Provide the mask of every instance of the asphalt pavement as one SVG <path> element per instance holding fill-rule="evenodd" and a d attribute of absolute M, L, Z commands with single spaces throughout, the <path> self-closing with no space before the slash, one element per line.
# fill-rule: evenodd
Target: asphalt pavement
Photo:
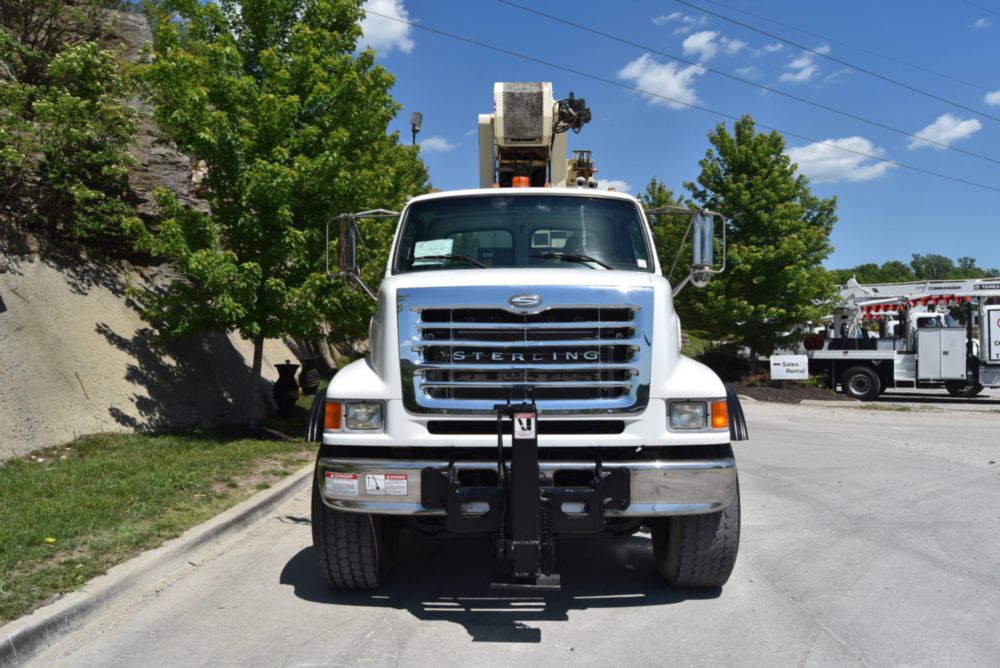
<path fill-rule="evenodd" d="M 487 587 L 496 572 L 486 541 L 430 538 L 404 533 L 400 563 L 390 584 L 378 592 L 333 592 L 316 575 L 310 535 L 308 489 L 233 539 L 204 547 L 179 568 L 151 579 L 145 591 L 105 611 L 33 662 L 61 666 L 405 666 L 534 665 L 947 666 L 996 665 L 1000 652 L 1000 456 L 1000 416 L 989 412 L 901 411 L 756 403 L 746 405 L 752 441 L 736 445 L 743 500 L 743 533 L 738 562 L 730 582 L 722 590 L 690 591 L 668 589 L 655 573 L 649 536 L 562 541 L 557 548 L 563 591 L 545 595 L 497 593 Z"/>

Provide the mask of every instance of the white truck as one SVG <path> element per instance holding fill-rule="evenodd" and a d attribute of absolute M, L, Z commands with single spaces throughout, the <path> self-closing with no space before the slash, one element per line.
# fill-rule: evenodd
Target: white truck
<path fill-rule="evenodd" d="M 825 336 L 806 340 L 806 349 L 811 373 L 826 375 L 832 390 L 839 383 L 844 393 L 854 398 L 867 401 L 874 399 L 887 389 L 899 387 L 932 388 L 944 387 L 952 396 L 970 398 L 977 396 L 986 387 L 1000 387 L 1000 279 L 945 280 L 910 283 L 863 285 L 852 279 L 842 289 L 839 303 L 834 309 Z M 965 324 L 960 326 L 950 312 L 957 308 L 965 311 Z M 865 326 L 870 321 L 878 324 L 877 336 Z"/>
<path fill-rule="evenodd" d="M 680 354 L 680 324 L 672 303 L 673 291 L 661 271 L 641 203 L 627 194 L 597 190 L 588 153 L 566 160 L 565 130 L 578 130 L 591 115 L 582 99 L 552 100 L 551 84 L 496 84 L 494 113 L 480 117 L 482 188 L 413 197 L 401 213 L 385 276 L 377 291 L 367 357 L 342 368 L 314 404 L 307 437 L 320 442 L 313 492 L 312 522 L 315 553 L 322 576 L 336 588 L 374 588 L 382 585 L 394 560 L 399 530 L 488 536 L 506 571 L 495 587 L 553 589 L 559 586 L 553 557 L 556 537 L 592 534 L 628 535 L 649 529 L 658 569 L 674 587 L 720 587 L 727 581 L 736 559 L 740 528 L 739 486 L 731 441 L 747 439 L 746 423 L 737 398 L 710 369 Z M 691 224 L 698 241 L 690 281 L 702 286 L 713 272 L 713 214 L 694 212 Z M 359 220 L 388 211 L 342 216 L 339 233 L 340 273 L 359 283 L 355 254 Z"/>

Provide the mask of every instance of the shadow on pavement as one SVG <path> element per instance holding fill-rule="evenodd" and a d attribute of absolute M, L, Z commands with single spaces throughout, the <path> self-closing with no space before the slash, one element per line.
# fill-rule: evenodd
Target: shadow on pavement
<path fill-rule="evenodd" d="M 432 538 L 407 530 L 402 533 L 398 563 L 388 583 L 376 591 L 339 591 L 331 589 L 318 575 L 312 546 L 303 549 L 291 558 L 280 575 L 280 583 L 292 586 L 297 597 L 308 601 L 346 606 L 387 607 L 407 611 L 419 620 L 446 621 L 462 625 L 475 642 L 541 643 L 541 629 L 527 625 L 532 622 L 566 621 L 570 612 L 594 608 L 629 608 L 677 603 L 693 599 L 711 599 L 719 596 L 721 589 L 677 590 L 668 588 L 656 572 L 650 539 L 645 536 L 565 539 L 556 542 L 557 568 L 562 580 L 562 591 L 541 593 L 493 591 L 488 584 L 497 579 L 501 569 L 491 554 L 489 539 Z"/>

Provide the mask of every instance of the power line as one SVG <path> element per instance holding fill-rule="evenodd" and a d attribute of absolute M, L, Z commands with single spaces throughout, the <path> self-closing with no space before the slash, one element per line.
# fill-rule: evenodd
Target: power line
<path fill-rule="evenodd" d="M 727 5 L 713 0 L 700 0 L 711 5 L 719 6 L 731 11 L 761 20 L 821 39 L 828 42 L 842 46 L 929 74 L 949 80 L 979 90 L 988 92 L 992 89 L 985 86 L 964 80 L 953 75 L 941 72 L 863 47 L 840 40 L 797 26 L 782 22 L 772 18 Z"/>
<path fill-rule="evenodd" d="M 749 79 L 707 66 L 633 41 L 519 4 L 510 0 L 496 0 L 502 4 L 587 32 L 671 59 L 732 80 L 821 109 L 920 141 L 996 164 L 1000 164 L 1000 160 L 918 135 L 877 121 L 762 84 Z"/>
<path fill-rule="evenodd" d="M 843 60 L 772 33 L 684 0 L 673 0 L 679 4 L 692 8 L 723 20 L 785 43 L 807 52 L 866 74 L 914 92 L 924 96 L 994 121 L 1000 122 L 1000 118 L 964 105 L 911 85 Z"/>
<path fill-rule="evenodd" d="M 973 2 L 969 0 L 963 0 L 965 3 L 975 8 L 980 10 L 994 15 L 1000 17 L 1000 12 L 983 6 Z"/>
<path fill-rule="evenodd" d="M 455 40 L 562 71 L 675 104 L 699 110 L 734 121 L 740 120 L 739 116 L 715 110 L 705 106 L 683 101 L 573 68 L 555 63 L 473 39 L 418 23 L 380 13 L 366 8 L 366 13 Z M 907 169 L 954 182 L 1000 193 L 1000 187 L 988 185 L 941 173 L 863 152 L 847 148 L 825 141 L 760 123 L 755 124 L 761 128 L 794 138 L 829 147 L 842 152 L 854 154 L 883 163 L 888 163 Z"/>

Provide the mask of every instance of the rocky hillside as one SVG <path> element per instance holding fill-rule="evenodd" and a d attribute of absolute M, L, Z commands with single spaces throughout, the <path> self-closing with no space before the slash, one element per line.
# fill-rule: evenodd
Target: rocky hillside
<path fill-rule="evenodd" d="M 12 234 L 13 226 L 0 225 L 0 459 L 69 440 L 83 433 L 137 429 L 157 429 L 245 422 L 250 403 L 248 362 L 253 347 L 233 335 L 202 336 L 165 349 L 154 345 L 153 334 L 126 295 L 127 286 L 154 287 L 170 279 L 167 268 L 137 268 L 124 263 L 96 263 L 62 252 L 49 252 L 36 240 Z M 170 187 L 186 204 L 203 209 L 207 206 L 193 195 L 197 184 L 188 159 L 170 147 L 157 142 L 147 113 L 132 151 L 139 164 L 129 179 L 139 213 L 153 215 L 152 191 L 158 187 Z M 126 57 L 136 59 L 150 35 L 144 16 L 121 14 L 117 34 L 126 48 Z M 294 358 L 285 345 L 275 340 L 266 345 L 264 377 L 272 381 L 278 376 L 271 364 Z M 259 388 L 267 397 L 270 386 Z"/>

